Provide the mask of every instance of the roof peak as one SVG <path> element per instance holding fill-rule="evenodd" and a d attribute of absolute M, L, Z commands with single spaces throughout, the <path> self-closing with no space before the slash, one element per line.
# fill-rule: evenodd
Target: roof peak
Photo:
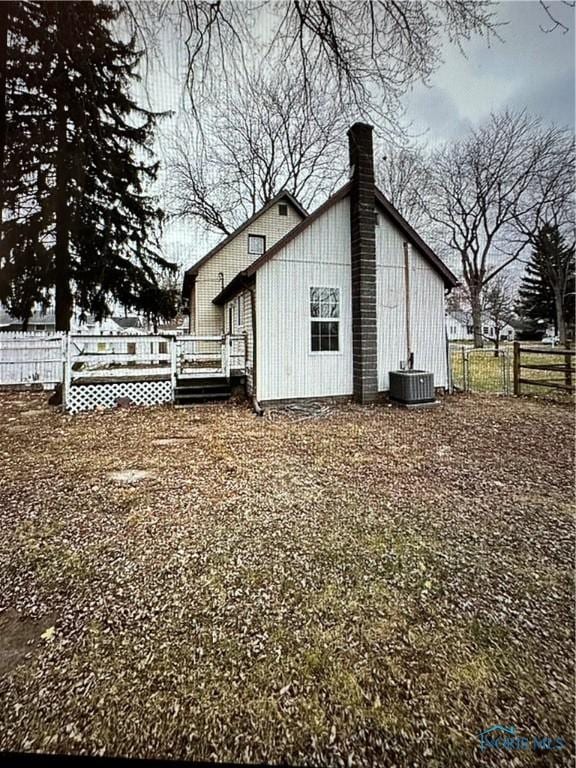
<path fill-rule="evenodd" d="M 281 200 L 286 198 L 301 216 L 304 220 L 308 215 L 308 213 L 295 196 L 287 190 L 282 189 L 271 198 L 257 211 L 223 239 L 206 254 L 185 271 L 184 275 L 183 292 L 185 295 L 189 283 L 196 274 L 199 268 L 223 248 L 273 206 Z"/>

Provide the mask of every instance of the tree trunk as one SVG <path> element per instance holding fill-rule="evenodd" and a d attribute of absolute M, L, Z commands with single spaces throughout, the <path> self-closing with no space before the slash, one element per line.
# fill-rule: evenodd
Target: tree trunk
<path fill-rule="evenodd" d="M 64 98 L 65 84 L 63 68 L 60 63 L 60 75 L 57 85 L 58 92 L 56 110 L 57 132 L 56 183 L 55 193 L 56 197 L 55 214 L 56 227 L 55 250 L 55 327 L 57 331 L 69 331 L 72 311 L 72 298 L 70 284 L 69 225 L 68 214 L 68 173 L 67 118 Z"/>
<path fill-rule="evenodd" d="M 0 239 L 2 236 L 2 228 L 4 201 L 4 173 L 6 140 L 6 95 L 7 73 L 7 58 L 8 38 L 10 2 L 0 3 Z"/>
<path fill-rule="evenodd" d="M 566 323 L 564 315 L 564 306 L 563 297 L 560 291 L 555 287 L 554 292 L 555 309 L 557 333 L 559 341 L 559 345 L 563 347 L 567 346 L 567 340 Z"/>
<path fill-rule="evenodd" d="M 499 355 L 500 334 L 500 330 L 496 325 L 495 330 L 495 340 L 494 357 L 498 357 Z"/>
<path fill-rule="evenodd" d="M 484 344 L 484 341 L 482 333 L 482 311 L 480 290 L 470 287 L 470 299 L 473 323 L 474 347 L 477 348 L 483 348 Z"/>

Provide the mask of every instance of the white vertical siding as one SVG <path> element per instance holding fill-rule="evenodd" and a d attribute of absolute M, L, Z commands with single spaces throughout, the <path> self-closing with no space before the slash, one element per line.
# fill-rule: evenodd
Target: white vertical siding
<path fill-rule="evenodd" d="M 376 230 L 378 346 L 378 387 L 381 392 L 389 389 L 389 371 L 399 369 L 401 360 L 407 362 L 405 276 L 403 243 L 405 239 L 394 224 L 381 215 L 380 224 Z M 448 378 L 445 333 L 444 287 L 442 278 L 415 248 L 410 247 L 411 336 L 415 367 L 425 369 L 434 373 L 435 386 L 447 388 Z"/>
<path fill-rule="evenodd" d="M 411 311 L 412 347 L 414 354 L 414 367 L 433 372 L 435 387 L 448 387 L 448 368 L 445 326 L 444 286 L 442 277 L 421 257 L 412 250 L 411 291 Z"/>
<path fill-rule="evenodd" d="M 256 274 L 257 309 L 257 397 L 262 401 L 348 395 L 352 394 L 352 344 L 349 199 L 337 203 L 285 247 L 282 251 L 263 266 Z M 338 353 L 311 353 L 310 348 L 310 318 L 309 299 L 311 286 L 340 288 L 340 349 Z"/>

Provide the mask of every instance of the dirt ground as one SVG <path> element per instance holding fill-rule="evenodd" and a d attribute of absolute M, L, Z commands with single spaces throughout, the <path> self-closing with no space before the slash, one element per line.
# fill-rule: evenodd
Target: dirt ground
<path fill-rule="evenodd" d="M 409 412 L 385 406 L 335 408 L 324 418 L 299 421 L 288 415 L 262 420 L 240 405 L 127 409 L 69 417 L 47 406 L 42 394 L 2 394 L 0 402 L 0 749 L 245 762 L 286 762 L 299 765 L 369 766 L 572 765 L 574 644 L 573 411 L 564 404 L 492 396 L 452 396 L 436 410 Z M 478 733 L 496 723 L 513 727 L 531 743 L 523 750 L 479 749 Z M 532 738 L 564 739 L 565 748 L 535 753 Z"/>

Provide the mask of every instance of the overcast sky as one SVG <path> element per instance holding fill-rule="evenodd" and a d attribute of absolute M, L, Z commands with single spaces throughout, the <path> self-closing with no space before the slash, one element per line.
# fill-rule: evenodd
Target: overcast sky
<path fill-rule="evenodd" d="M 574 10 L 555 2 L 561 20 L 570 21 L 570 31 L 564 34 L 560 29 L 546 34 L 539 27 L 549 27 L 550 23 L 538 1 L 517 1 L 499 3 L 498 8 L 499 21 L 507 22 L 500 32 L 505 42 L 493 41 L 489 47 L 484 39 L 475 39 L 466 44 L 466 59 L 456 47 L 445 46 L 444 63 L 431 79 L 431 88 L 419 85 L 405 99 L 407 115 L 414 123 L 414 128 L 433 144 L 459 136 L 481 121 L 493 110 L 500 110 L 506 107 L 523 108 L 555 123 L 574 126 L 575 114 L 575 49 Z"/>
<path fill-rule="evenodd" d="M 551 2 L 551 7 L 570 28 L 566 34 L 559 29 L 546 34 L 540 27 L 549 27 L 550 23 L 538 1 L 515 0 L 497 4 L 498 20 L 506 24 L 499 29 L 504 42 L 494 39 L 489 46 L 484 38 L 474 38 L 465 45 L 465 56 L 455 47 L 446 42 L 443 55 L 444 63 L 431 78 L 429 87 L 418 85 L 405 98 L 406 117 L 412 122 L 412 132 L 418 135 L 420 141 L 435 144 L 458 137 L 485 119 L 491 111 L 509 107 L 526 110 L 558 124 L 575 126 L 575 33 L 574 10 L 558 2 Z M 165 239 L 169 256 L 185 266 L 191 265 L 221 238 L 217 235 L 207 235 L 195 224 L 168 227 Z M 152 77 L 153 106 L 158 109 L 180 109 L 183 103 L 181 86 L 177 78 L 164 74 Z M 185 72 L 185 60 L 177 44 L 173 40 L 166 54 L 168 67 L 173 72 Z"/>

